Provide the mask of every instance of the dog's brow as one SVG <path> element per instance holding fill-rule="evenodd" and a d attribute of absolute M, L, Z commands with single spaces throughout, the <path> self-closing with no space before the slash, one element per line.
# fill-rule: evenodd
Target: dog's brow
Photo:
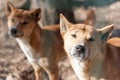
<path fill-rule="evenodd" d="M 20 18 L 28 20 L 32 17 L 29 15 L 25 14 L 21 15 L 23 14 L 19 14 L 15 16 L 18 18 Z"/>
<path fill-rule="evenodd" d="M 20 11 L 16 11 L 15 16 L 19 18 L 20 18 L 23 17 L 21 18 L 26 18 L 30 17 L 28 13 L 27 15 L 26 12 L 22 10 L 18 10 Z"/>
<path fill-rule="evenodd" d="M 77 32 L 79 31 L 75 31 L 75 34 L 79 33 Z"/>

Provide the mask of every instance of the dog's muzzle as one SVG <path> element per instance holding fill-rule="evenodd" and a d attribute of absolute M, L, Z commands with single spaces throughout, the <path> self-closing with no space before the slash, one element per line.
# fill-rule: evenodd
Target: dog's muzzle
<path fill-rule="evenodd" d="M 16 37 L 17 31 L 17 29 L 16 28 L 12 28 L 8 30 L 10 31 L 8 33 L 10 37 Z"/>
<path fill-rule="evenodd" d="M 75 45 L 75 50 L 78 54 L 79 56 L 80 53 L 84 53 L 85 51 L 85 47 L 81 45 L 77 45 L 76 47 Z"/>
<path fill-rule="evenodd" d="M 73 46 L 70 53 L 72 57 L 76 59 L 81 61 L 85 60 L 88 56 L 88 50 L 86 46 L 84 45 L 79 45 L 81 44 Z"/>
<path fill-rule="evenodd" d="M 11 28 L 11 30 L 10 28 L 8 33 L 10 37 L 21 37 L 22 35 L 22 33 L 15 28 Z"/>

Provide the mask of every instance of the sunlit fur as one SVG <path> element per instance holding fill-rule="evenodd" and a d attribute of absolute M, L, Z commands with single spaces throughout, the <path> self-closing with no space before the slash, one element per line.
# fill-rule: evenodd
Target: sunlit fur
<path fill-rule="evenodd" d="M 107 75 L 104 72 L 104 64 L 103 64 L 105 61 L 105 52 L 106 48 L 105 43 L 106 38 L 110 35 L 109 34 L 112 30 L 114 26 L 113 25 L 109 25 L 105 27 L 100 29 L 96 29 L 89 25 L 83 24 L 73 24 L 68 21 L 67 20 L 61 13 L 60 16 L 60 28 L 61 34 L 63 38 L 64 42 L 64 48 L 67 53 L 68 57 L 73 68 L 79 80 L 110 80 L 104 76 Z M 78 53 L 74 50 L 73 52 L 73 49 L 75 49 L 75 45 L 81 45 L 86 48 L 85 49 L 84 53 L 79 53 L 82 55 L 84 55 L 84 58 L 83 56 L 79 56 L 77 57 L 71 54 L 76 53 Z M 95 39 L 91 41 L 90 38 L 91 38 Z M 77 36 L 73 36 L 73 34 L 75 35 Z M 110 77 L 109 75 L 108 77 Z"/>

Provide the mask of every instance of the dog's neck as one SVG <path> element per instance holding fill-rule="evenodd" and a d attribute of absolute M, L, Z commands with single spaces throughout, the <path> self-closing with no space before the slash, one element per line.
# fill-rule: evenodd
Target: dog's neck
<path fill-rule="evenodd" d="M 29 38 L 30 40 L 30 42 L 29 42 L 33 49 L 38 50 L 36 51 L 40 50 L 40 46 L 42 45 L 42 41 L 44 36 L 43 37 L 43 32 L 39 25 L 37 23 L 33 30 Z"/>
<path fill-rule="evenodd" d="M 87 60 L 83 62 L 76 61 L 78 60 L 71 59 L 72 66 L 79 79 L 80 80 L 104 80 L 103 75 L 101 75 L 103 72 L 103 66 L 102 68 L 104 59 L 103 57 L 100 57 L 100 55 L 97 55 L 96 59 L 95 57 L 94 60 L 90 59 Z"/>
<path fill-rule="evenodd" d="M 51 46 L 51 48 L 52 48 L 51 44 L 52 46 L 54 42 L 53 36 L 54 36 L 51 31 L 47 30 L 46 30 L 42 28 L 38 25 L 36 25 L 35 28 L 34 28 L 32 33 L 30 37 L 30 44 L 35 50 L 41 52 L 39 53 L 43 53 L 41 55 L 45 53 L 47 53 L 48 50 L 50 54 L 51 50 L 49 47 Z M 42 51 L 45 49 L 47 49 L 47 51 Z M 50 50 L 49 51 L 49 49 L 50 49 Z"/>
<path fill-rule="evenodd" d="M 34 28 L 30 36 L 26 38 L 27 37 L 23 38 L 25 37 L 19 38 L 17 38 L 17 41 L 21 48 L 24 53 L 30 62 L 32 62 L 36 60 L 36 62 L 39 58 L 40 60 L 40 57 L 44 56 L 48 56 L 52 55 L 47 53 L 54 53 L 50 51 L 52 51 L 52 47 L 49 46 L 53 45 L 54 41 L 52 37 L 54 36 L 49 30 L 45 30 L 42 28 L 37 24 L 34 26 Z M 46 49 L 48 50 L 43 50 Z"/>
<path fill-rule="evenodd" d="M 34 28 L 30 36 L 26 38 L 27 37 L 17 38 L 16 39 L 22 50 L 30 62 L 32 62 L 37 61 L 34 59 L 39 59 L 42 54 L 39 53 L 43 53 L 42 52 L 41 48 L 42 49 L 41 47 L 43 38 L 42 34 L 42 30 L 38 24 L 37 23 L 34 27 Z"/>
<path fill-rule="evenodd" d="M 92 61 L 91 59 L 88 63 L 89 65 L 89 76 L 91 80 L 106 80 L 104 78 L 103 71 L 103 67 L 105 55 L 104 53 L 97 53 L 99 54 L 95 57 L 97 58 L 94 58 Z M 87 66 L 86 65 L 86 67 L 87 67 Z"/>

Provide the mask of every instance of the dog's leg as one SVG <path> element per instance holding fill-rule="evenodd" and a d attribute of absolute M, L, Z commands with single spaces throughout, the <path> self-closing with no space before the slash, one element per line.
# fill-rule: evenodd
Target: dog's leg
<path fill-rule="evenodd" d="M 48 73 L 50 80 L 58 80 L 58 67 L 56 66 L 52 69 L 51 69 L 49 73 Z"/>
<path fill-rule="evenodd" d="M 58 71 L 58 66 L 57 65 L 55 66 L 50 66 L 52 67 L 48 70 L 46 70 L 47 74 L 48 72 L 49 80 L 59 80 Z"/>
<path fill-rule="evenodd" d="M 34 68 L 35 77 L 36 79 L 34 80 L 43 80 L 42 73 L 43 69 L 38 65 L 36 64 L 32 64 L 33 70 Z"/>

